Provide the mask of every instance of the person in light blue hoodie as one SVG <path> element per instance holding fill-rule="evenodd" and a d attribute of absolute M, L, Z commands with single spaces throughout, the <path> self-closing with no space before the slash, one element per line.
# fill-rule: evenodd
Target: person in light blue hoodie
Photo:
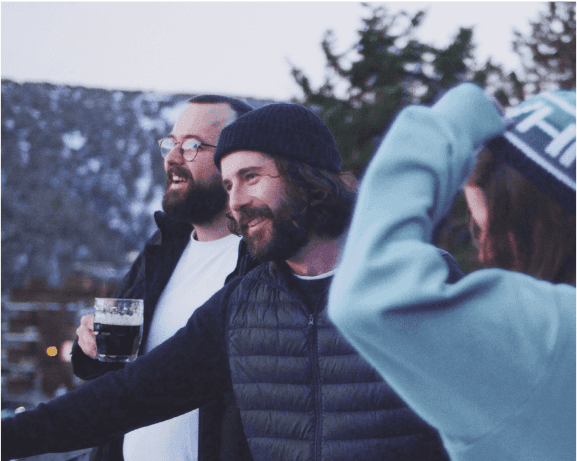
<path fill-rule="evenodd" d="M 409 106 L 400 113 L 379 148 L 364 177 L 342 258 L 330 289 L 329 316 L 355 348 L 372 364 L 400 395 L 424 419 L 438 429 L 451 459 L 460 461 L 495 460 L 576 460 L 576 427 L 575 154 L 575 90 L 540 94 L 518 105 L 503 119 L 490 98 L 475 84 L 462 84 L 449 91 L 432 107 Z M 455 195 L 464 186 L 481 258 L 490 268 L 474 271 L 452 285 L 447 283 L 447 268 L 430 240 L 435 225 L 450 211 Z"/>

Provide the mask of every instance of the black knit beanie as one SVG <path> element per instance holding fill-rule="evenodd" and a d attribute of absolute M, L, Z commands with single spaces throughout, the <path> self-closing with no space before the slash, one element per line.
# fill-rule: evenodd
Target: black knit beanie
<path fill-rule="evenodd" d="M 300 161 L 322 169 L 339 173 L 341 169 L 342 161 L 333 137 L 329 129 L 318 116 L 308 109 L 300 105 L 289 103 L 276 103 L 267 105 L 249 112 L 239 118 L 223 129 L 220 135 L 214 157 L 214 161 L 219 171 L 222 158 L 230 153 L 243 150 L 275 155 Z"/>

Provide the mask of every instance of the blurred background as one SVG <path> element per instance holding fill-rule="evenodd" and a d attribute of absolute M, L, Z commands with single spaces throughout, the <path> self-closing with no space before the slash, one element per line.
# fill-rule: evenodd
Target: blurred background
<path fill-rule="evenodd" d="M 166 182 L 156 140 L 168 134 L 190 96 L 211 93 L 243 98 L 255 106 L 287 100 L 306 105 L 322 117 L 334 134 L 346 168 L 360 177 L 396 113 L 407 104 L 430 104 L 446 89 L 466 80 L 478 83 L 506 108 L 540 91 L 575 87 L 575 2 L 400 2 L 364 4 L 351 2 L 39 3 L 1 3 L 1 189 L 2 415 L 32 407 L 83 383 L 70 372 L 69 351 L 80 316 L 90 307 L 94 297 L 110 295 L 154 229 L 152 213 L 160 208 Z M 467 272 L 479 269 L 468 235 L 468 219 L 463 198 L 458 196 L 452 212 L 436 231 L 435 242 L 452 253 Z"/>

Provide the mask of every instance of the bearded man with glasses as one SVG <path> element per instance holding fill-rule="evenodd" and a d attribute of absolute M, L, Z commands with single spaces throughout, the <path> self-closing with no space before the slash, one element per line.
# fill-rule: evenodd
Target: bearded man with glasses
<path fill-rule="evenodd" d="M 140 356 L 163 342 L 184 326 L 194 310 L 205 302 L 233 276 L 243 275 L 256 265 L 237 236 L 230 233 L 225 215 L 228 195 L 223 189 L 221 176 L 212 159 L 222 128 L 253 108 L 243 101 L 222 96 L 204 95 L 190 99 L 189 104 L 174 126 L 170 134 L 158 141 L 166 172 L 167 184 L 162 204 L 164 212 L 157 211 L 154 217 L 159 229 L 148 241 L 114 297 L 144 299 L 144 329 Z M 242 454 L 249 451 L 233 396 L 212 403 L 167 421 L 133 431 L 94 451 L 92 461 L 188 460 L 245 459 Z M 106 363 L 97 361 L 92 316 L 84 316 L 81 321 L 72 355 L 74 373 L 82 379 L 91 380 L 111 371 L 123 368 L 124 364 Z"/>

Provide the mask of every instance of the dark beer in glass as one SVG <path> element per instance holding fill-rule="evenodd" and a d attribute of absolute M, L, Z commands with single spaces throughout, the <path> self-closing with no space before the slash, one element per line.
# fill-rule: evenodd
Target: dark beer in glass
<path fill-rule="evenodd" d="M 142 337 L 143 313 L 143 300 L 135 299 L 95 298 L 94 330 L 98 355 L 98 360 L 106 362 L 130 362 L 136 359 Z"/>

